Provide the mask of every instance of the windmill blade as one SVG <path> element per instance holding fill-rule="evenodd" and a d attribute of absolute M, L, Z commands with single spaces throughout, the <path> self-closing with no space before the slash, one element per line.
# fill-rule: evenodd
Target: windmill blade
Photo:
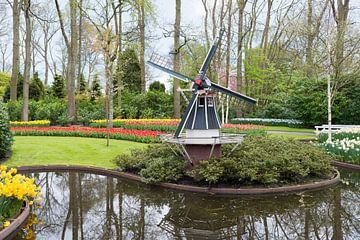
<path fill-rule="evenodd" d="M 177 129 L 174 136 L 175 138 L 179 138 L 181 133 L 182 132 L 186 122 L 187 122 L 188 119 L 192 110 L 194 107 L 199 94 L 198 92 L 195 92 L 193 95 L 189 105 L 188 106 L 185 112 Z"/>
<path fill-rule="evenodd" d="M 147 61 L 148 64 L 160 70 L 165 72 L 174 77 L 187 82 L 190 81 L 194 81 L 193 79 L 186 76 L 182 74 L 176 72 L 172 70 L 159 65 L 153 62 L 149 61 Z"/>
<path fill-rule="evenodd" d="M 230 96 L 235 98 L 238 99 L 246 101 L 252 104 L 256 104 L 257 100 L 254 99 L 245 95 L 238 93 L 229 89 L 223 87 L 217 84 L 213 83 L 211 83 L 211 85 L 209 87 L 215 90 L 223 93 Z"/>
<path fill-rule="evenodd" d="M 215 55 L 217 49 L 224 33 L 225 30 L 226 29 L 222 28 L 219 33 L 219 34 L 214 42 L 207 55 L 201 67 L 199 72 L 200 76 L 200 79 L 204 79 L 206 71 L 210 65 L 212 59 Z"/>

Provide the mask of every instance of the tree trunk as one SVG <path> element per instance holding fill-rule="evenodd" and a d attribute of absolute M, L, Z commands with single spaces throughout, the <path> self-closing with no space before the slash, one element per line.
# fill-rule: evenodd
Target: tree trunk
<path fill-rule="evenodd" d="M 119 5 L 118 24 L 118 55 L 117 62 L 118 66 L 120 66 L 122 65 L 121 61 L 122 47 L 122 7 L 123 3 L 122 0 L 119 0 Z M 122 81 L 122 77 L 119 77 L 117 84 L 118 84 L 117 88 L 118 94 L 118 106 L 119 116 L 121 116 L 122 108 L 122 87 L 123 89 Z M 118 71 L 122 71 L 122 70 L 118 68 Z"/>
<path fill-rule="evenodd" d="M 205 32 L 206 46 L 208 50 L 210 47 L 209 35 L 208 30 L 208 18 L 209 12 L 208 14 L 207 0 L 202 0 L 203 5 L 205 13 L 204 22 L 204 30 Z"/>
<path fill-rule="evenodd" d="M 44 35 L 44 55 L 45 71 L 45 82 L 44 82 L 47 87 L 48 83 L 48 74 L 49 70 L 48 53 L 48 27 L 45 32 L 44 30 L 45 37 Z"/>
<path fill-rule="evenodd" d="M 334 16 L 337 24 L 336 42 L 335 45 L 335 62 L 334 71 L 335 79 L 337 80 L 340 76 L 342 72 L 343 65 L 344 59 L 344 42 L 345 34 L 347 26 L 347 21 L 349 10 L 349 4 L 350 0 L 344 0 L 344 4 L 342 2 L 343 0 L 337 0 L 337 8 L 338 12 L 336 16 Z"/>
<path fill-rule="evenodd" d="M 19 57 L 20 53 L 19 54 L 20 42 L 19 28 L 20 24 L 20 8 L 22 1 L 14 0 L 13 3 L 13 45 L 12 50 L 13 48 L 12 59 L 12 72 L 10 86 L 10 101 L 16 101 L 17 99 L 17 86 L 19 70 L 20 61 Z"/>
<path fill-rule="evenodd" d="M 237 1 L 238 7 L 238 34 L 237 59 L 237 92 L 240 92 L 244 81 L 244 77 L 243 64 L 244 66 L 243 59 L 244 41 L 243 30 L 244 10 L 247 1 L 243 0 L 239 0 Z M 241 109 L 239 108 L 238 107 L 236 113 L 237 117 L 241 117 Z"/>
<path fill-rule="evenodd" d="M 246 3 L 244 0 L 238 0 L 238 37 L 237 56 L 237 91 L 240 92 L 243 82 L 243 73 L 242 68 L 243 70 L 243 50 L 244 46 L 243 42 L 244 42 L 243 30 L 244 10 Z"/>
<path fill-rule="evenodd" d="M 232 0 L 228 0 L 228 10 L 227 8 L 228 13 L 227 32 L 227 36 L 226 59 L 226 87 L 229 88 L 230 86 L 230 80 L 231 68 L 230 57 L 231 37 L 231 27 L 232 7 Z M 226 99 L 226 106 L 225 123 L 228 123 L 229 103 L 229 98 L 227 94 Z"/>
<path fill-rule="evenodd" d="M 312 76 L 313 68 L 312 50 L 313 40 L 313 36 L 312 32 L 313 26 L 312 28 L 313 22 L 312 18 L 313 12 L 313 0 L 308 0 L 308 5 L 307 24 L 307 37 L 306 56 L 306 72 L 308 77 Z"/>
<path fill-rule="evenodd" d="M 174 29 L 174 47 L 175 51 L 174 58 L 174 67 L 173 67 L 175 72 L 179 72 L 180 70 L 180 54 L 179 50 L 180 44 L 180 32 L 181 12 L 181 0 L 176 0 L 176 11 Z M 176 78 L 174 78 L 173 88 L 174 100 L 174 118 L 180 118 L 180 94 L 177 90 L 180 86 L 180 81 Z"/>
<path fill-rule="evenodd" d="M 23 92 L 23 101 L 21 119 L 23 121 L 28 121 L 28 117 L 29 111 L 28 112 L 29 96 L 29 86 L 30 78 L 31 56 L 31 29 L 30 8 L 30 0 L 24 0 L 24 12 L 26 28 L 25 47 L 25 67 L 24 71 Z"/>
<path fill-rule="evenodd" d="M 140 4 L 138 12 L 139 23 L 140 33 L 140 57 L 141 81 L 141 91 L 144 92 L 145 92 L 146 88 L 145 69 L 145 61 L 144 57 L 145 51 L 145 5 L 144 7 L 145 3 L 144 0 L 140 0 Z"/>
<path fill-rule="evenodd" d="M 67 76 L 67 87 L 68 115 L 69 119 L 73 124 L 75 121 L 75 116 L 76 112 L 75 105 L 75 80 L 76 76 L 75 71 L 76 66 L 77 48 L 77 4 L 76 0 L 70 0 L 70 27 L 71 33 L 70 48 L 68 48 L 68 53 Z"/>
<path fill-rule="evenodd" d="M 267 0 L 267 13 L 266 20 L 265 24 L 261 41 L 261 47 L 263 48 L 264 56 L 266 56 L 267 47 L 268 41 L 268 37 L 270 25 L 271 12 L 273 0 Z"/>
<path fill-rule="evenodd" d="M 78 66 L 77 73 L 77 92 L 80 93 L 81 78 L 82 68 L 81 61 L 81 57 L 82 51 L 81 53 L 82 43 L 82 17 L 83 19 L 82 11 L 79 11 L 79 17 L 78 34 L 79 34 L 78 39 L 78 54 L 77 59 L 78 63 L 77 68 Z M 79 3 L 80 9 L 81 9 L 83 4 L 83 0 L 80 0 Z"/>

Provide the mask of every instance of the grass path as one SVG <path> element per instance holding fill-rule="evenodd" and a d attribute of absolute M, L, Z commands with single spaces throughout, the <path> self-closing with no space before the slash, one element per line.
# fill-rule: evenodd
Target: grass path
<path fill-rule="evenodd" d="M 74 137 L 57 137 L 35 136 L 16 136 L 13 148 L 13 154 L 11 158 L 3 164 L 13 167 L 16 166 L 35 165 L 61 164 L 94 166 L 106 168 L 115 168 L 116 166 L 111 161 L 116 156 L 121 153 L 127 151 L 131 148 L 138 147 L 143 147 L 147 145 L 145 144 L 127 141 L 114 140 L 110 140 L 110 146 L 107 148 L 105 139 L 84 138 Z"/>

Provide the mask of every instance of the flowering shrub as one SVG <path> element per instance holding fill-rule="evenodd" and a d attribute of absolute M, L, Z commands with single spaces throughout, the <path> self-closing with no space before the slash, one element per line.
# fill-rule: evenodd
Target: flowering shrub
<path fill-rule="evenodd" d="M 268 118 L 270 119 L 262 118 L 235 118 L 231 120 L 231 123 L 236 124 L 255 124 L 259 125 L 278 126 L 298 127 L 299 127 L 303 126 L 303 122 L 298 120 L 292 119 L 274 119 Z"/>
<path fill-rule="evenodd" d="M 41 194 L 40 190 L 34 183 L 34 178 L 28 178 L 22 175 L 18 174 L 16 169 L 12 168 L 9 171 L 6 166 L 0 166 L 0 228 L 4 228 L 10 225 L 10 221 L 4 219 L 12 217 L 19 212 L 24 203 L 24 201 L 28 201 L 31 206 L 35 202 L 41 201 Z"/>
<path fill-rule="evenodd" d="M 104 128 L 80 127 L 11 127 L 11 131 L 16 135 L 27 136 L 66 136 L 83 137 L 102 138 L 106 138 L 108 133 L 108 129 Z M 151 143 L 160 142 L 160 139 L 156 136 L 165 132 L 146 130 L 132 130 L 120 128 L 113 128 L 109 130 L 109 135 L 111 139 L 126 140 L 147 143 Z"/>
<path fill-rule="evenodd" d="M 24 122 L 16 121 L 10 121 L 10 125 L 13 126 L 24 126 L 22 127 L 29 126 L 48 126 L 50 125 L 50 121 L 48 120 L 36 120 L 32 121 L 28 121 Z"/>

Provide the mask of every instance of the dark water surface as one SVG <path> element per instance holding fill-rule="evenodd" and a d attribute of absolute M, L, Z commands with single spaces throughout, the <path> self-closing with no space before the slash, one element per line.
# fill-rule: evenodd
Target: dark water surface
<path fill-rule="evenodd" d="M 120 179 L 92 174 L 61 172 L 57 173 L 39 173 L 31 174 L 42 188 L 43 196 L 42 207 L 33 211 L 42 222 L 33 226 L 37 239 L 170 239 L 360 239 L 360 173 L 341 172 L 343 182 L 335 187 L 321 191 L 309 193 L 303 193 L 286 196 L 255 198 L 243 197 L 218 197 L 185 193 L 166 190 L 134 183 Z"/>

